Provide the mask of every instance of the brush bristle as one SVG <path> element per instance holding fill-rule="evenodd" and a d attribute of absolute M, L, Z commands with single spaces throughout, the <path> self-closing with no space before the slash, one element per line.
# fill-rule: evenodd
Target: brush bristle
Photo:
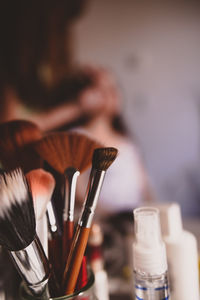
<path fill-rule="evenodd" d="M 0 127 L 0 133 L 1 137 L 5 139 L 5 138 L 9 136 L 13 138 L 14 142 L 12 146 L 16 143 L 16 146 L 20 147 L 25 145 L 24 144 L 30 143 L 35 140 L 37 140 L 42 137 L 41 136 L 41 132 L 37 125 L 32 122 L 25 120 L 12 120 L 14 121 L 9 121 L 1 124 Z"/>
<path fill-rule="evenodd" d="M 82 172 L 88 168 L 92 163 L 92 158 L 94 149 L 102 146 L 100 143 L 86 135 L 75 132 L 70 132 L 68 134 L 70 149 L 70 154 L 71 166 Z"/>
<path fill-rule="evenodd" d="M 29 121 L 23 120 L 15 120 L 0 124 L 0 137 L 1 135 L 0 144 L 0 160 L 6 170 L 12 170 L 18 167 L 22 167 L 26 171 L 33 169 L 33 168 L 41 166 L 41 160 L 37 154 L 29 147 L 31 143 L 41 138 L 42 134 L 40 130 L 37 125 Z"/>
<path fill-rule="evenodd" d="M 52 174 L 42 169 L 37 169 L 31 171 L 26 174 L 26 178 L 28 182 L 32 195 L 33 199 L 36 218 L 37 219 L 41 219 L 46 211 L 46 207 L 48 203 L 51 199 L 55 186 L 55 180 Z"/>
<path fill-rule="evenodd" d="M 0 176 L 0 244 L 4 246 L 11 251 L 15 251 L 23 249 L 29 245 L 33 241 L 35 234 L 35 218 L 32 198 L 30 193 L 28 187 L 25 177 L 20 168 L 13 171 Z"/>
<path fill-rule="evenodd" d="M 95 149 L 93 155 L 92 164 L 93 168 L 97 169 L 98 170 L 102 170 L 106 171 L 114 161 L 116 159 L 118 151 L 116 148 L 110 147 L 106 147 L 108 148 L 99 148 Z"/>
<path fill-rule="evenodd" d="M 35 143 L 35 149 L 42 158 L 47 161 L 49 165 L 62 174 L 63 174 L 66 168 L 71 167 L 75 168 L 81 172 L 88 168 L 92 162 L 92 156 L 94 149 L 101 146 L 100 144 L 87 136 L 76 132 L 55 132 L 45 137 L 39 141 Z"/>

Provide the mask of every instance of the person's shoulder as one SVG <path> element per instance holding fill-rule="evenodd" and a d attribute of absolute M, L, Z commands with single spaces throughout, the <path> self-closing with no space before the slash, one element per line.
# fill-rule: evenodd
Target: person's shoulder
<path fill-rule="evenodd" d="M 119 152 L 123 154 L 124 154 L 124 155 L 129 153 L 133 155 L 137 155 L 139 158 L 140 154 L 140 151 L 138 145 L 132 141 L 129 137 L 123 137 L 120 141 L 119 148 Z"/>

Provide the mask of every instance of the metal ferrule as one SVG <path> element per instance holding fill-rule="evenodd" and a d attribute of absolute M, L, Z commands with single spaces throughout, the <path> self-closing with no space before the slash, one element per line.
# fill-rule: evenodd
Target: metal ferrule
<path fill-rule="evenodd" d="M 81 216 L 79 220 L 79 225 L 86 228 L 90 228 L 91 226 L 95 210 L 99 196 L 103 182 L 105 175 L 106 172 L 101 170 L 92 170 L 90 177 L 90 178 L 87 191 L 86 198 Z"/>
<path fill-rule="evenodd" d="M 17 251 L 11 251 L 10 254 L 21 275 L 21 276 L 26 283 L 29 289 L 33 295 L 42 295 L 46 290 L 50 274 L 49 264 L 43 249 L 39 240 L 37 236 L 36 236 L 32 243 L 24 249 Z"/>
<path fill-rule="evenodd" d="M 51 201 L 49 201 L 47 205 L 47 209 L 46 213 L 48 222 L 49 229 L 51 234 L 54 235 L 58 230 L 57 221 L 55 215 L 53 206 Z"/>
<path fill-rule="evenodd" d="M 65 204 L 63 216 L 64 221 L 74 221 L 74 213 L 75 199 L 76 187 L 77 179 L 80 174 L 80 173 L 77 169 L 73 167 L 70 167 L 65 170 L 66 181 L 65 192 Z M 67 190 L 68 188 L 68 193 L 66 192 Z"/>

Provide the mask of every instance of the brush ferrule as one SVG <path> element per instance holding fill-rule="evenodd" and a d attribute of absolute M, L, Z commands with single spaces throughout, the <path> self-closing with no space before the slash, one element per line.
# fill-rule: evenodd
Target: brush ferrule
<path fill-rule="evenodd" d="M 24 281 L 26 282 L 27 286 L 33 295 L 42 295 L 46 290 L 50 274 L 49 264 L 43 249 L 37 235 L 30 245 L 23 249 L 18 251 L 11 251 L 10 254 L 12 258 Z"/>
<path fill-rule="evenodd" d="M 74 221 L 74 213 L 75 199 L 76 187 L 77 179 L 80 174 L 80 173 L 77 169 L 73 167 L 70 167 L 65 170 L 66 183 L 65 186 L 65 204 L 63 216 L 64 221 Z M 68 195 L 67 192 L 67 188 L 68 190 Z"/>
<path fill-rule="evenodd" d="M 91 226 L 96 207 L 99 196 L 103 182 L 105 175 L 106 172 L 101 170 L 95 170 L 95 169 L 91 171 L 91 173 L 87 191 L 87 195 L 81 216 L 79 220 L 79 225 L 86 228 L 90 228 Z"/>
<path fill-rule="evenodd" d="M 49 229 L 51 234 L 53 235 L 58 232 L 57 220 L 56 219 L 54 210 L 51 200 L 47 205 L 47 209 L 46 213 L 48 222 Z"/>

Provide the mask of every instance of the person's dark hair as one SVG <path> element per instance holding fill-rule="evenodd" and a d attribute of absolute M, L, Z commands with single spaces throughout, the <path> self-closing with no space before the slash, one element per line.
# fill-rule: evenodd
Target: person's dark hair
<path fill-rule="evenodd" d="M 92 117 L 89 115 L 85 114 L 69 123 L 61 127 L 57 128 L 57 130 L 65 131 L 67 130 L 74 129 L 78 127 L 81 127 L 85 125 L 89 122 Z M 114 130 L 119 133 L 125 136 L 129 136 L 129 132 L 125 123 L 121 115 L 115 115 L 111 120 L 111 125 Z"/>
<path fill-rule="evenodd" d="M 5 87 L 12 87 L 26 104 L 40 107 L 42 103 L 46 107 L 54 105 L 53 100 L 49 98 L 51 88 L 55 88 L 61 80 L 66 77 L 71 67 L 71 45 L 70 41 L 71 37 L 70 32 L 71 28 L 70 26 L 73 21 L 81 15 L 88 0 L 19 0 L 15 1 L 11 0 L 2 0 L 0 3 L 0 38 L 1 42 L 0 53 L 0 92 L 1 100 Z"/>
<path fill-rule="evenodd" d="M 128 131 L 127 127 L 121 115 L 117 115 L 113 117 L 112 122 L 112 126 L 115 131 L 122 134 L 123 135 L 127 135 L 129 134 Z"/>

